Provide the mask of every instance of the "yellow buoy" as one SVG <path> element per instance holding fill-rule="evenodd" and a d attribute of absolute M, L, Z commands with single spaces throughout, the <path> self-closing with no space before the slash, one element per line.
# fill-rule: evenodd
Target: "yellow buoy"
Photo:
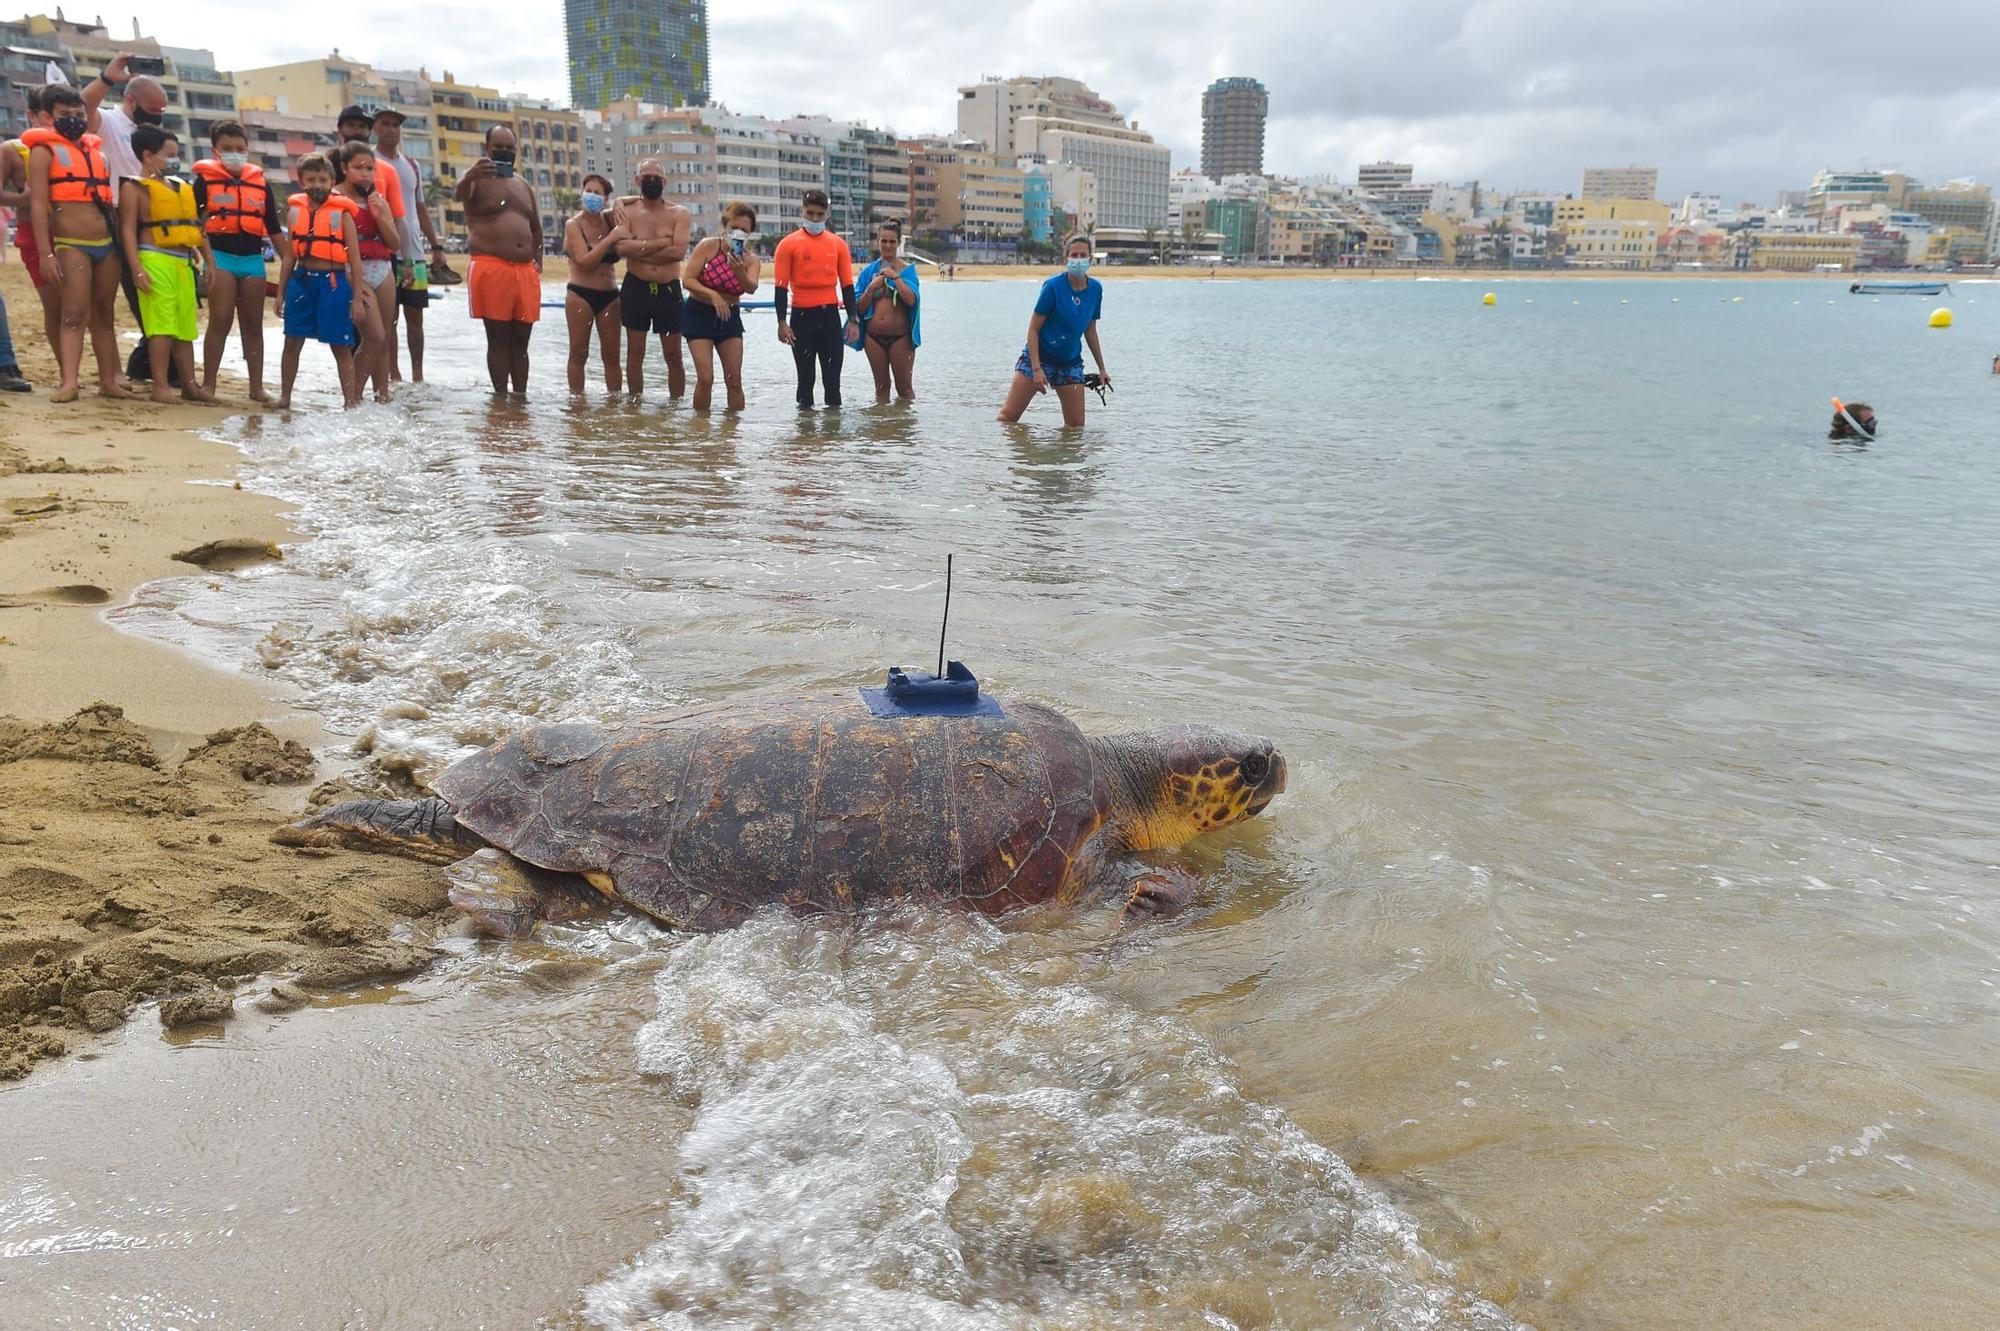
<path fill-rule="evenodd" d="M 1939 307 L 1930 314 L 1928 323 L 1931 328 L 1950 328 L 1953 323 L 1953 315 L 1951 309 L 1944 307 Z"/>
<path fill-rule="evenodd" d="M 1493 306 L 1497 304 L 1497 297 L 1495 293 L 1491 292 L 1486 292 L 1482 299 L 1482 304 L 1486 306 Z"/>

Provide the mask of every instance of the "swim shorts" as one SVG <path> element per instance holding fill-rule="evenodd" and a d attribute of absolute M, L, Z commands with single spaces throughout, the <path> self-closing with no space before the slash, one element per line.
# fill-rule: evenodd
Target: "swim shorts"
<path fill-rule="evenodd" d="M 680 335 L 682 331 L 683 292 L 679 281 L 655 282 L 628 274 L 624 277 L 620 290 L 622 324 L 628 331 L 649 332 L 664 335 Z"/>
<path fill-rule="evenodd" d="M 727 320 L 719 319 L 712 306 L 707 301 L 695 300 L 685 303 L 682 314 L 681 331 L 684 337 L 691 340 L 722 341 L 745 336 L 740 308 L 733 307 Z"/>
<path fill-rule="evenodd" d="M 41 268 L 42 255 L 27 217 L 27 212 L 24 206 L 17 211 L 17 219 L 14 243 L 26 266 L 32 285 L 38 289 L 45 283 Z"/>
<path fill-rule="evenodd" d="M 399 306 L 422 309 L 429 305 L 429 266 L 427 261 L 421 260 L 398 260 L 399 280 L 397 302 Z"/>
<path fill-rule="evenodd" d="M 532 262 L 506 260 L 483 255 L 472 258 L 468 282 L 470 313 L 474 319 L 509 322 L 534 323 L 539 321 L 541 301 L 541 275 Z"/>
<path fill-rule="evenodd" d="M 345 271 L 314 271 L 301 268 L 293 272 L 286 289 L 284 312 L 285 335 L 289 338 L 312 339 L 334 346 L 353 346 L 356 342 L 351 306 L 354 296 Z"/>
<path fill-rule="evenodd" d="M 1053 364 L 1044 359 L 1042 367 L 1050 387 L 1082 386 L 1086 373 L 1083 360 L 1079 359 L 1071 364 Z M 1015 372 L 1024 377 L 1032 379 L 1035 371 L 1025 346 L 1015 365 Z"/>
<path fill-rule="evenodd" d="M 266 279 L 267 271 L 262 255 L 235 255 L 218 249 L 213 252 L 216 269 L 230 274 L 239 279 Z"/>
<path fill-rule="evenodd" d="M 193 342 L 197 337 L 196 283 L 193 265 L 184 257 L 142 249 L 138 256 L 141 268 L 149 277 L 149 289 L 137 292 L 140 322 L 148 336 L 170 336 L 180 341 Z"/>

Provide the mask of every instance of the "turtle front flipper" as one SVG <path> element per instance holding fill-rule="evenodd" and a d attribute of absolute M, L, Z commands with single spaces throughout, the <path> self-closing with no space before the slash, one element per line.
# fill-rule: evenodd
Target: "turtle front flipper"
<path fill-rule="evenodd" d="M 1199 879 L 1190 865 L 1175 859 L 1155 855 L 1133 863 L 1122 882 L 1121 923 L 1128 924 L 1144 918 L 1171 915 L 1186 907 L 1199 890 Z"/>
<path fill-rule="evenodd" d="M 450 865 L 445 872 L 451 884 L 447 898 L 483 931 L 506 938 L 526 938 L 540 922 L 557 923 L 603 913 L 606 900 L 580 878 L 539 868 L 489 846 Z"/>

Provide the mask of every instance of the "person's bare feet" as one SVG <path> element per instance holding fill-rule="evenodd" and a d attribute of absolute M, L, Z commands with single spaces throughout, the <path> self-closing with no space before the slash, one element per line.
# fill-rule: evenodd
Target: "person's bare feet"
<path fill-rule="evenodd" d="M 150 395 L 150 401 L 159 404 L 171 404 L 175 399 L 170 389 L 156 388 Z"/>
<path fill-rule="evenodd" d="M 253 385 L 248 394 L 251 401 L 266 405 L 270 405 L 270 398 L 267 390 L 262 385 Z"/>
<path fill-rule="evenodd" d="M 287 411 L 291 410 L 292 404 L 289 395 L 281 397 L 275 405 L 277 410 L 283 411 Z"/>
<path fill-rule="evenodd" d="M 197 388 L 191 387 L 183 390 L 182 397 L 187 400 L 211 405 L 217 403 L 217 397 L 213 392 L 205 388 Z"/>
<path fill-rule="evenodd" d="M 100 386 L 100 396 L 110 399 L 132 400 L 137 397 L 122 382 Z"/>
<path fill-rule="evenodd" d="M 60 404 L 75 402 L 80 397 L 80 387 L 72 385 L 57 389 L 51 396 L 51 402 Z"/>

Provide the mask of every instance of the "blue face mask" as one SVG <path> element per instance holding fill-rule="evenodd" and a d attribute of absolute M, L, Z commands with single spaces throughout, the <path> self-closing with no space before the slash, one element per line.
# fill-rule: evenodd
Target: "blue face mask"
<path fill-rule="evenodd" d="M 823 221 L 808 220 L 802 222 L 803 229 L 810 235 L 817 236 L 825 231 L 827 224 Z"/>
<path fill-rule="evenodd" d="M 1068 259 L 1066 265 L 1067 270 L 1071 275 L 1082 276 L 1088 273 L 1091 262 L 1088 258 L 1074 257 Z"/>
<path fill-rule="evenodd" d="M 586 212 L 594 214 L 601 212 L 607 203 L 603 195 L 585 192 L 582 196 L 582 207 Z"/>

